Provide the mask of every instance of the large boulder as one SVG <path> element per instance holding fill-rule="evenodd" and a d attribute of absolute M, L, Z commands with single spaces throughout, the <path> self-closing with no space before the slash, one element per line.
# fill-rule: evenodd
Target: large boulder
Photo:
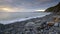
<path fill-rule="evenodd" d="M 54 26 L 57 27 L 59 26 L 59 23 L 55 23 Z"/>

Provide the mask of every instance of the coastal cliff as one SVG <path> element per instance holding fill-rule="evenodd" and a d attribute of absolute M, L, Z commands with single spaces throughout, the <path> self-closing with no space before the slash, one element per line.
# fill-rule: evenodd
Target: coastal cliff
<path fill-rule="evenodd" d="M 45 10 L 45 12 L 52 12 L 58 14 L 60 14 L 60 2 L 55 6 L 51 7 Z"/>

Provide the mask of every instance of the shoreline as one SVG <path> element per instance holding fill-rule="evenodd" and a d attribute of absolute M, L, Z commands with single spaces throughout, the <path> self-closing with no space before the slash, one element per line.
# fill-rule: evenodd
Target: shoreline
<path fill-rule="evenodd" d="M 43 16 L 39 16 L 31 17 L 19 19 L 8 21 L 0 21 L 2 22 L 0 23 L 5 25 L 6 24 L 10 24 L 15 22 L 19 22 L 28 20 L 40 18 L 47 16 L 45 15 L 41 15 Z M 48 13 L 48 15 L 49 15 L 49 14 Z"/>
<path fill-rule="evenodd" d="M 52 17 L 53 15 L 56 16 L 53 14 L 50 14 L 43 17 L 40 17 L 27 20 L 23 21 L 19 21 L 9 24 L 7 24 L 3 25 L 3 30 L 2 30 L 1 29 L 0 34 L 1 32 L 2 31 L 2 33 L 6 32 L 5 33 L 9 32 L 7 33 L 11 32 L 12 33 L 16 32 L 20 33 L 18 32 L 22 33 L 20 32 L 25 32 L 24 29 L 28 28 L 29 30 L 32 25 L 32 29 L 34 29 L 38 32 L 35 33 L 39 32 L 35 29 L 36 28 L 40 27 L 40 33 L 44 32 L 43 33 L 45 32 L 47 33 L 51 31 L 54 32 L 53 29 L 54 30 L 56 31 L 57 33 L 56 29 L 54 29 L 55 28 L 59 28 L 60 26 L 59 27 L 57 26 L 52 25 L 54 26 L 50 26 L 47 24 L 46 23 L 53 19 Z M 47 26 L 45 28 L 42 26 Z M 51 30 L 52 28 L 53 30 Z M 42 28 L 42 29 L 41 30 L 41 28 Z M 57 29 L 58 30 L 60 29 Z M 15 30 L 16 30 L 16 31 L 15 32 Z M 42 30 L 44 31 L 41 31 Z M 13 31 L 14 32 L 12 32 L 12 31 Z M 46 31 L 47 31 L 48 32 L 46 32 Z"/>
<path fill-rule="evenodd" d="M 46 15 L 42 17 L 37 16 L 39 17 L 37 17 L 26 20 L 22 21 L 18 21 L 8 24 L 3 24 L 3 27 L 4 25 L 2 32 L 3 30 L 3 32 L 12 27 L 18 27 L 19 25 L 19 27 L 23 26 L 24 28 L 25 24 L 26 24 L 30 22 L 34 22 L 36 24 L 41 22 L 42 23 L 49 20 L 47 19 L 49 18 L 51 14 L 47 15 Z"/>
<path fill-rule="evenodd" d="M 48 21 L 48 19 L 51 14 L 47 15 L 46 15 L 42 17 L 34 18 L 22 21 L 18 21 L 8 24 L 2 24 L 5 26 L 10 26 L 10 27 L 14 25 L 20 24 L 20 25 L 24 26 L 24 24 L 28 23 L 28 22 L 32 22 L 38 23 L 39 22 L 40 23 L 41 22 L 42 23 L 46 21 Z M 23 24 L 21 23 L 25 23 Z M 47 20 L 44 20 L 45 19 Z M 36 22 L 36 21 L 37 21 L 37 22 Z"/>

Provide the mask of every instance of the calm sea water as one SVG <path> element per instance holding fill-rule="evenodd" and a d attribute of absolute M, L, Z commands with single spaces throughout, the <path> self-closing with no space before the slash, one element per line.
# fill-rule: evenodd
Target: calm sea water
<path fill-rule="evenodd" d="M 15 20 L 27 18 L 32 17 L 41 16 L 42 18 L 42 16 L 50 14 L 51 13 L 41 12 L 0 12 L 0 23 L 6 24 L 10 21 L 14 21 Z"/>

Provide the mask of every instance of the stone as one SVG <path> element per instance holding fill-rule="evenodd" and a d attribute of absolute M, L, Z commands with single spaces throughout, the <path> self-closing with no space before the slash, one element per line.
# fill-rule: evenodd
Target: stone
<path fill-rule="evenodd" d="M 59 28 L 60 26 L 60 21 L 59 23 Z"/>
<path fill-rule="evenodd" d="M 35 23 L 33 22 L 29 22 L 24 26 L 35 26 Z"/>
<path fill-rule="evenodd" d="M 54 26 L 57 27 L 59 26 L 59 23 L 55 23 Z"/>
<path fill-rule="evenodd" d="M 49 34 L 59 34 L 56 32 L 49 32 Z"/>

